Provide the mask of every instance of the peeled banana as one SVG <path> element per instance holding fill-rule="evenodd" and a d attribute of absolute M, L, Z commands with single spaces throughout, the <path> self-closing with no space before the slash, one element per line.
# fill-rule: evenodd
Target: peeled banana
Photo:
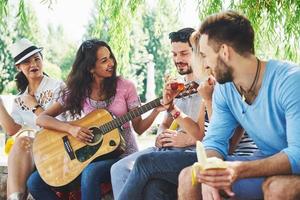
<path fill-rule="evenodd" d="M 197 141 L 196 144 L 196 148 L 197 158 L 198 162 L 194 163 L 192 167 L 192 185 L 196 185 L 197 184 L 197 180 L 196 176 L 198 171 L 204 171 L 208 169 L 225 169 L 227 168 L 227 164 L 222 160 L 216 157 L 213 157 L 207 158 L 203 144 L 199 141 Z"/>

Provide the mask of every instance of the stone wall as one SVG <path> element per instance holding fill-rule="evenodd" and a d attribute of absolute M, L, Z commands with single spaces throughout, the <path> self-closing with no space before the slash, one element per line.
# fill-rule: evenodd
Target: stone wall
<path fill-rule="evenodd" d="M 3 166 L 0 166 L 0 200 L 6 200 L 6 188 L 7 172 L 7 167 Z"/>

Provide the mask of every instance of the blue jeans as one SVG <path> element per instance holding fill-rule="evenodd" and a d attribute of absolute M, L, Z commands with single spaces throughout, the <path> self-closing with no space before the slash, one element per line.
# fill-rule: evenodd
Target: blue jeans
<path fill-rule="evenodd" d="M 157 151 L 157 148 L 155 147 L 150 147 L 141 151 L 136 152 L 125 157 L 120 160 L 111 166 L 111 180 L 113 191 L 114 198 L 117 199 L 121 191 L 124 186 L 129 175 L 134 165 L 135 161 L 139 156 L 152 152 Z"/>
<path fill-rule="evenodd" d="M 235 199 L 242 200 L 256 200 L 263 199 L 263 196 L 262 185 L 265 179 L 265 177 L 259 177 L 257 178 L 250 178 L 240 179 L 235 182 L 232 187 L 232 189 L 235 194 Z M 228 161 L 250 161 L 262 159 L 266 158 L 268 156 L 263 155 L 260 151 L 256 151 L 252 156 L 237 156 L 231 155 L 233 156 L 227 156 L 225 160 Z"/>
<path fill-rule="evenodd" d="M 150 180 L 157 179 L 176 185 L 177 189 L 178 181 L 178 177 L 181 170 L 186 167 L 191 165 L 197 161 L 196 153 L 189 151 L 159 151 L 155 152 L 149 153 L 139 156 L 136 160 L 132 170 L 119 196 L 118 200 L 129 200 L 127 199 L 141 200 L 145 198 L 143 195 L 147 195 L 147 199 L 159 199 L 159 193 L 155 192 L 149 192 L 147 184 L 151 184 Z M 150 186 L 155 188 L 155 183 Z"/>
<path fill-rule="evenodd" d="M 159 179 L 152 179 L 148 181 L 147 185 L 146 185 L 142 194 L 143 198 L 143 200 L 173 200 L 177 199 L 177 188 L 178 186 L 167 181 Z"/>
<path fill-rule="evenodd" d="M 101 194 L 100 187 L 100 183 L 105 183 L 110 181 L 110 167 L 119 159 L 111 159 L 107 160 L 96 161 L 91 163 L 83 170 L 81 176 L 81 199 L 83 200 L 100 199 Z M 27 186 L 29 191 L 36 200 L 53 200 L 58 199 L 53 189 L 42 180 L 37 170 L 30 176 L 27 182 Z"/>

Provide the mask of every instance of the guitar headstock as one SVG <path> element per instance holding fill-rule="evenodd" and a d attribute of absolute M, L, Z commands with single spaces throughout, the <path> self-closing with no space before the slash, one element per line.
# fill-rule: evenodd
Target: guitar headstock
<path fill-rule="evenodd" d="M 174 98 L 180 98 L 191 95 L 195 93 L 197 93 L 197 89 L 199 85 L 199 84 L 194 81 L 191 82 L 184 85 L 184 89 Z"/>

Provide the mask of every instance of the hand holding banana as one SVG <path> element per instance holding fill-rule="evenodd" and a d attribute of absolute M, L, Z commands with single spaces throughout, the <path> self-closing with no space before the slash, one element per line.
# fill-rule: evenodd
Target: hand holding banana
<path fill-rule="evenodd" d="M 194 163 L 192 167 L 192 184 L 196 186 L 196 183 L 201 183 L 207 185 L 216 189 L 221 192 L 223 197 L 232 197 L 235 195 L 231 188 L 233 184 L 239 176 L 238 172 L 242 162 L 240 161 L 229 162 L 225 162 L 219 158 L 213 157 L 207 158 L 204 148 L 201 142 L 197 141 L 196 148 L 198 162 Z"/>
<path fill-rule="evenodd" d="M 226 163 L 222 160 L 216 157 L 213 157 L 207 158 L 203 144 L 199 141 L 197 141 L 196 144 L 196 148 L 197 158 L 198 162 L 194 163 L 192 167 L 192 185 L 196 185 L 197 183 L 197 172 L 204 172 L 205 170 L 212 169 L 226 169 L 227 167 L 227 163 Z"/>

